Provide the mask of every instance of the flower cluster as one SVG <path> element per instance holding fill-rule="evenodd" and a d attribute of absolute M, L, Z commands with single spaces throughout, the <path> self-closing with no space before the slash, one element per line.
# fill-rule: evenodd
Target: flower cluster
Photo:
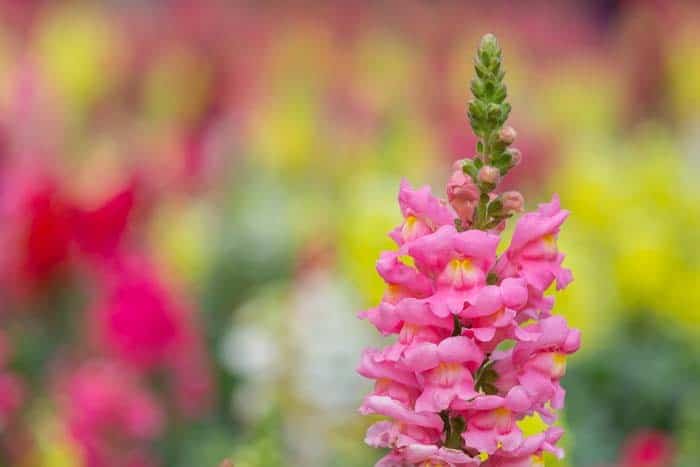
<path fill-rule="evenodd" d="M 388 288 L 379 305 L 360 314 L 384 335 L 398 335 L 397 341 L 382 349 L 366 349 L 357 372 L 375 382 L 374 390 L 366 397 L 360 409 L 363 414 L 376 414 L 390 418 L 370 426 L 365 440 L 371 446 L 391 449 L 377 466 L 465 466 L 512 467 L 543 465 L 542 455 L 546 450 L 560 457 L 564 454 L 556 445 L 563 432 L 555 425 L 555 410 L 563 407 L 565 391 L 559 383 L 566 370 L 566 357 L 580 347 L 580 332 L 569 328 L 562 317 L 552 315 L 553 298 L 544 294 L 554 282 L 559 290 L 573 280 L 570 271 L 562 267 L 564 255 L 557 250 L 557 235 L 569 212 L 561 210 L 558 197 L 519 218 L 509 246 L 499 257 L 497 249 L 506 219 L 523 209 L 523 197 L 517 192 L 493 193 L 502 177 L 520 161 L 520 152 L 511 146 L 517 135 L 512 128 L 503 126 L 510 111 L 502 81 L 501 51 L 493 35 L 486 35 L 475 58 L 477 77 L 473 82 L 469 118 L 479 139 L 476 158 L 461 161 L 447 184 L 447 202 L 433 196 L 428 186 L 416 190 L 403 180 L 398 197 L 404 222 L 390 234 L 399 249 L 382 253 L 376 267 Z M 527 416 L 539 416 L 551 426 L 541 434 L 525 437 L 517 423 Z"/>

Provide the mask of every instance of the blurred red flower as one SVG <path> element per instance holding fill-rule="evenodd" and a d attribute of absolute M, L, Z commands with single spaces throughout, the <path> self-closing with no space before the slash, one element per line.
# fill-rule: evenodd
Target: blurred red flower
<path fill-rule="evenodd" d="M 670 437 L 664 433 L 656 431 L 643 431 L 635 434 L 627 439 L 622 449 L 620 464 L 621 467 L 665 467 L 674 465 L 675 449 L 674 443 Z"/>

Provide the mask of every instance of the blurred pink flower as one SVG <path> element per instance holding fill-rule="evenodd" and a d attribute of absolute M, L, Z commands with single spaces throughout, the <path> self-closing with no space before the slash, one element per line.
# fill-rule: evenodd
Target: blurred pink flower
<path fill-rule="evenodd" d="M 119 259 L 113 269 L 103 274 L 102 297 L 92 306 L 91 319 L 99 346 L 122 361 L 142 371 L 165 370 L 178 407 L 187 415 L 197 415 L 207 408 L 213 391 L 211 374 L 203 338 L 192 311 L 174 290 L 166 286 L 156 273 L 153 266 L 145 259 L 136 257 L 127 257 Z"/>
<path fill-rule="evenodd" d="M 185 325 L 184 308 L 165 287 L 145 261 L 128 259 L 125 263 L 106 274 L 102 296 L 93 309 L 99 337 L 106 348 L 122 360 L 137 367 L 146 369 L 168 363 L 173 356 L 175 348 L 182 339 Z"/>
<path fill-rule="evenodd" d="M 12 417 L 21 406 L 25 397 L 25 387 L 21 380 L 15 375 L 9 372 L 0 370 L 0 427 L 5 426 Z"/>
<path fill-rule="evenodd" d="M 622 451 L 621 458 L 619 463 L 621 467 L 663 467 L 674 465 L 674 461 L 676 450 L 675 446 L 671 438 L 667 435 L 658 431 L 641 431 L 629 437 L 624 444 Z"/>
<path fill-rule="evenodd" d="M 164 426 L 164 414 L 156 399 L 143 385 L 135 375 L 116 363 L 103 360 L 85 362 L 77 368 L 61 376 L 58 388 L 59 404 L 71 435 L 81 447 L 86 467 L 116 467 L 120 466 L 141 467 L 157 465 L 146 449 L 147 444 L 158 438 L 162 434 Z"/>

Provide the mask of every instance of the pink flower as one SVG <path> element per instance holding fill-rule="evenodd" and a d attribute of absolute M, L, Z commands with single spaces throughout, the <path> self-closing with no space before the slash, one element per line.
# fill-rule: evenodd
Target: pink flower
<path fill-rule="evenodd" d="M 378 306 L 358 313 L 359 318 L 368 320 L 371 323 L 384 335 L 398 332 L 401 329 L 402 321 L 398 316 L 396 312 L 396 306 L 386 301 L 382 301 Z"/>
<path fill-rule="evenodd" d="M 387 252 L 382 253 L 377 263 L 376 268 L 380 276 L 384 279 L 388 286 L 388 290 L 383 299 L 388 302 L 394 304 L 398 303 L 401 299 L 409 297 L 426 297 L 432 294 L 433 288 L 432 281 L 414 268 L 403 263 L 396 252 Z"/>
<path fill-rule="evenodd" d="M 517 327 L 516 317 L 519 311 L 526 305 L 528 298 L 528 291 L 524 280 L 516 278 L 507 278 L 499 285 L 486 286 L 480 289 L 478 295 L 474 298 L 473 303 L 462 311 L 459 316 L 470 322 L 471 326 L 467 331 L 467 335 L 473 335 L 478 341 L 486 343 L 493 342 L 498 332 L 504 338 L 510 337 L 512 328 Z M 491 351 L 494 346 L 485 346 Z"/>
<path fill-rule="evenodd" d="M 441 201 L 433 196 L 428 185 L 414 191 L 404 178 L 401 183 L 398 199 L 404 219 L 404 223 L 389 234 L 398 245 L 402 246 L 416 239 L 435 231 L 442 226 L 453 224 L 455 218 L 448 207 Z"/>
<path fill-rule="evenodd" d="M 421 377 L 423 390 L 416 401 L 415 408 L 417 412 L 438 412 L 449 407 L 455 399 L 467 400 L 478 395 L 474 388 L 474 381 L 472 373 L 481 365 L 484 357 L 482 352 L 471 339 L 463 336 L 447 337 L 438 344 L 428 342 L 416 344 L 406 350 L 404 362 L 411 369 Z"/>
<path fill-rule="evenodd" d="M 621 467 L 662 467 L 675 464 L 674 459 L 676 456 L 676 449 L 672 440 L 664 433 L 652 431 L 643 431 L 633 435 L 627 439 L 623 447 L 620 463 Z"/>
<path fill-rule="evenodd" d="M 538 411 L 549 424 L 556 420 L 550 409 L 563 406 L 564 391 L 558 383 L 565 371 L 565 356 L 577 350 L 580 344 L 579 332 L 569 329 L 562 317 L 551 317 L 552 298 L 543 295 L 546 280 L 555 279 L 553 264 L 558 265 L 564 256 L 557 252 L 542 255 L 543 236 L 555 233 L 566 215 L 555 203 L 540 208 L 533 218 L 521 224 L 510 248 L 497 260 L 498 233 L 470 230 L 459 232 L 452 223 L 439 226 L 424 214 L 431 209 L 404 209 L 409 213 L 423 216 L 411 236 L 398 237 L 399 252 L 383 252 L 377 264 L 377 271 L 387 284 L 387 290 L 378 306 L 359 314 L 374 324 L 382 334 L 398 336 L 395 341 L 382 350 L 366 350 L 357 372 L 375 381 L 374 391 L 362 402 L 361 413 L 385 415 L 389 420 L 377 422 L 367 432 L 366 443 L 393 450 L 376 465 L 392 466 L 425 464 L 446 465 L 481 465 L 481 460 L 466 453 L 488 454 L 492 466 L 537 465 L 544 449 L 559 453 L 554 445 L 561 433 L 553 429 L 536 437 L 524 438 L 517 424 L 520 419 Z M 454 449 L 454 436 L 447 437 L 443 419 L 447 415 L 449 419 L 462 418 L 465 428 L 461 435 L 462 450 Z M 414 206 L 445 207 L 426 192 L 420 197 L 409 191 L 403 201 Z M 494 351 L 506 339 L 516 340 L 516 346 L 508 351 Z M 423 199 L 418 204 L 413 197 Z"/>
<path fill-rule="evenodd" d="M 97 320 L 99 333 L 108 349 L 125 361 L 138 367 L 147 368 L 166 363 L 172 355 L 184 331 L 184 310 L 181 306 L 151 271 L 138 269 L 131 266 L 127 266 L 108 281 L 101 301 L 95 306 L 94 311 Z"/>
<path fill-rule="evenodd" d="M 22 381 L 15 375 L 6 371 L 0 371 L 0 427 L 5 426 L 21 406 L 24 401 L 25 395 L 25 387 Z"/>
<path fill-rule="evenodd" d="M 162 282 L 148 262 L 141 258 L 119 258 L 115 267 L 104 274 L 102 298 L 93 305 L 91 318 L 99 345 L 122 362 L 142 371 L 165 371 L 169 387 L 173 392 L 177 406 L 187 415 L 196 415 L 201 413 L 209 406 L 212 389 L 211 370 L 208 365 L 206 351 L 201 334 L 191 310 L 179 296 Z"/>
<path fill-rule="evenodd" d="M 387 396 L 375 395 L 369 395 L 365 399 L 360 409 L 361 414 L 378 414 L 390 417 L 399 422 L 409 425 L 442 431 L 444 426 L 442 419 L 435 413 L 419 413 L 415 412 L 403 404 Z"/>
<path fill-rule="evenodd" d="M 505 353 L 497 359 L 494 368 L 499 377 L 496 386 L 502 394 L 514 387 L 519 387 L 524 391 L 535 410 L 547 421 L 554 421 L 554 416 L 546 405 L 556 409 L 563 408 L 565 393 L 559 382 L 566 372 L 566 359 L 568 355 L 577 351 L 580 346 L 580 332 L 568 328 L 564 319 L 557 316 L 543 319 L 538 323 L 522 328 L 516 333 L 521 339 L 511 351 Z"/>
<path fill-rule="evenodd" d="M 505 397 L 488 395 L 479 397 L 464 404 L 464 408 L 466 411 L 467 427 L 463 435 L 466 446 L 488 454 L 493 454 L 500 447 L 506 451 L 513 451 L 522 445 L 523 439 L 522 433 L 516 424 L 517 420 L 530 410 L 530 402 L 524 391 L 516 386 Z"/>
<path fill-rule="evenodd" d="M 395 309 L 395 316 L 401 320 L 401 327 L 398 333 L 398 341 L 385 349 L 385 357 L 396 362 L 403 356 L 406 349 L 417 343 L 438 343 L 452 334 L 454 327 L 454 320 L 448 317 L 441 318 L 436 316 L 431 312 L 428 304 L 420 300 L 407 298 L 399 303 Z"/>
<path fill-rule="evenodd" d="M 375 381 L 374 391 L 364 401 L 360 412 L 384 415 L 391 419 L 376 423 L 367 431 L 366 442 L 372 446 L 393 448 L 377 465 L 415 465 L 422 462 L 440 465 L 481 465 L 481 459 L 441 444 L 446 441 L 442 416 L 462 417 L 466 425 L 462 435 L 463 449 L 490 455 L 491 466 L 536 465 L 543 449 L 556 452 L 554 431 L 525 439 L 517 426 L 517 420 L 538 411 L 549 423 L 555 420 L 548 407 L 561 408 L 565 392 L 558 383 L 566 368 L 562 358 L 578 349 L 580 342 L 578 331 L 570 330 L 562 318 L 549 316 L 553 300 L 543 295 L 544 289 L 554 278 L 563 255 L 541 250 L 548 245 L 542 238 L 555 233 L 566 215 L 554 201 L 519 224 L 511 246 L 497 262 L 496 256 L 499 234 L 477 230 L 457 231 L 452 223 L 438 225 L 427 213 L 445 206 L 430 196 L 427 189 L 419 196 L 404 185 L 402 203 L 404 215 L 417 215 L 411 235 L 397 236 L 404 228 L 393 231 L 401 250 L 397 252 L 383 252 L 377 264 L 377 271 L 387 284 L 387 291 L 378 306 L 359 314 L 371 322 L 385 335 L 396 334 L 398 340 L 381 350 L 368 349 L 363 357 L 357 372 Z M 497 390 L 497 394 L 485 394 L 478 389 L 475 378 L 489 374 L 493 381 L 482 387 Z M 493 352 L 497 345 L 505 339 L 516 339 L 516 346 L 508 352 Z M 498 274 L 494 285 L 487 285 L 487 277 L 494 267 Z M 487 351 L 492 353 L 489 365 L 482 369 Z M 524 326 L 520 324 L 533 319 L 534 323 Z"/>
<path fill-rule="evenodd" d="M 145 459 L 147 445 L 160 436 L 164 427 L 164 413 L 153 396 L 144 388 L 135 375 L 130 373 L 123 367 L 107 361 L 91 361 L 83 364 L 59 381 L 58 391 L 61 409 L 71 434 L 82 448 L 86 464 L 91 467 L 108 467 L 120 465 L 117 459 Z M 149 463 L 141 462 L 132 465 L 149 465 Z"/>
<path fill-rule="evenodd" d="M 556 427 L 548 428 L 545 432 L 524 439 L 520 447 L 509 452 L 503 449 L 500 449 L 493 453 L 483 465 L 486 467 L 545 467 L 544 460 L 542 456 L 545 451 L 550 452 L 559 458 L 563 458 L 563 451 L 555 446 L 563 434 L 563 429 Z"/>
<path fill-rule="evenodd" d="M 559 198 L 555 195 L 550 203 L 541 204 L 536 212 L 524 214 L 516 225 L 511 243 L 505 254 L 499 261 L 497 272 L 501 277 L 519 276 L 525 278 L 529 285 L 540 291 L 544 291 L 556 279 L 558 290 L 565 287 L 573 280 L 570 270 L 560 267 L 565 256 L 558 251 L 556 242 L 560 227 L 570 213 L 560 209 Z"/>
<path fill-rule="evenodd" d="M 414 268 L 407 265 L 400 261 L 398 254 L 394 252 L 383 252 L 377 263 L 377 271 L 387 284 L 387 290 L 382 299 L 381 304 L 377 307 L 361 312 L 358 316 L 369 321 L 376 326 L 378 330 L 384 334 L 399 332 L 404 321 L 398 316 L 396 306 L 400 302 L 405 298 L 412 297 L 426 297 L 432 294 L 433 287 L 432 282 L 429 278 L 423 275 Z"/>
<path fill-rule="evenodd" d="M 469 103 L 469 119 L 481 137 L 474 161 L 459 162 L 446 187 L 449 204 L 432 196 L 427 186 L 415 191 L 403 180 L 398 195 L 404 222 L 390 233 L 399 250 L 382 253 L 376 268 L 388 287 L 378 306 L 359 313 L 385 335 L 397 337 L 383 349 L 365 350 L 357 372 L 375 381 L 374 389 L 364 400 L 359 412 L 387 417 L 371 426 L 364 440 L 371 446 L 392 449 L 376 466 L 381 467 L 475 466 L 502 467 L 542 466 L 542 452 L 549 451 L 562 456 L 556 445 L 563 431 L 550 427 L 539 434 L 525 439 L 517 423 L 525 417 L 538 414 L 550 425 L 557 419 L 553 410 L 563 407 L 565 392 L 559 383 L 566 370 L 565 357 L 580 347 L 579 331 L 570 329 L 563 318 L 552 316 L 553 298 L 544 294 L 554 280 L 561 289 L 571 281 L 571 272 L 561 266 L 564 256 L 556 247 L 556 238 L 568 212 L 560 210 L 558 198 L 519 219 L 510 245 L 499 258 L 496 252 L 507 218 L 522 210 L 523 198 L 518 192 L 507 192 L 500 196 L 494 191 L 504 175 L 516 164 L 520 154 L 515 148 L 504 148 L 516 138 L 512 127 L 491 129 L 492 110 L 504 110 L 493 103 L 484 83 L 489 80 L 503 93 L 500 71 L 489 72 L 482 60 L 500 67 L 498 44 L 492 34 L 483 37 L 477 57 L 478 79 L 471 88 L 476 98 Z M 463 174 L 462 164 L 471 176 Z M 512 340 L 515 346 L 504 347 Z"/>
<path fill-rule="evenodd" d="M 378 422 L 369 427 L 365 439 L 367 444 L 374 447 L 399 448 L 418 443 L 425 444 L 433 444 L 439 442 L 443 426 L 442 420 L 433 414 L 416 414 L 405 406 L 390 397 L 373 395 L 366 398 L 361 409 L 361 413 L 375 413 L 391 417 L 395 420 Z"/>
<path fill-rule="evenodd" d="M 525 327 L 519 334 L 520 341 L 513 350 L 513 360 L 517 365 L 532 357 L 533 354 L 540 352 L 550 353 L 556 351 L 566 354 L 570 354 L 575 352 L 579 349 L 581 337 L 579 331 L 568 327 L 565 319 L 560 316 L 553 316 L 542 319 L 538 322 Z"/>
<path fill-rule="evenodd" d="M 434 233 L 415 240 L 408 249 L 408 254 L 414 258 L 417 269 L 434 280 L 435 293 L 426 300 L 431 306 L 431 311 L 439 317 L 443 317 L 461 312 L 466 302 L 476 296 L 479 287 L 485 285 L 486 277 L 496 258 L 496 248 L 500 239 L 495 235 L 476 230 L 457 232 L 453 225 L 442 227 Z"/>
<path fill-rule="evenodd" d="M 359 374 L 365 377 L 376 381 L 374 394 L 391 396 L 394 400 L 398 401 L 408 406 L 412 404 L 420 393 L 420 386 L 416 377 L 412 370 L 397 362 L 387 359 L 385 355 L 380 351 L 373 349 L 366 349 L 363 353 L 361 362 L 357 370 Z"/>
<path fill-rule="evenodd" d="M 479 466 L 481 462 L 477 459 L 469 456 L 460 450 L 423 444 L 413 444 L 401 449 L 393 451 L 379 461 L 375 467 L 411 467 L 415 466 L 424 467 L 462 467 Z"/>
<path fill-rule="evenodd" d="M 462 226 L 468 226 L 471 222 L 476 205 L 479 199 L 479 190 L 470 177 L 464 174 L 460 163 L 451 176 L 447 184 L 446 191 L 448 201 L 462 222 Z"/>

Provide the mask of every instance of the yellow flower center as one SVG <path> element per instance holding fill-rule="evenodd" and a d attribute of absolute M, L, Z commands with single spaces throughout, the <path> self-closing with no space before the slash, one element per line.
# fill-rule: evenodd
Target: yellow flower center
<path fill-rule="evenodd" d="M 447 270 L 449 279 L 453 286 L 458 287 L 469 285 L 472 285 L 476 278 L 477 269 L 471 260 L 467 258 L 461 259 L 457 258 L 450 261 L 448 264 Z"/>
<path fill-rule="evenodd" d="M 392 383 L 391 379 L 385 378 L 381 378 L 377 379 L 375 384 L 375 388 L 378 392 L 382 392 L 386 390 Z"/>
<path fill-rule="evenodd" d="M 389 284 L 386 291 L 385 298 L 391 303 L 395 303 L 399 301 L 403 297 L 404 293 L 404 289 L 401 285 L 395 284 Z"/>
<path fill-rule="evenodd" d="M 400 332 L 400 342 L 406 344 L 412 341 L 415 336 L 420 330 L 420 326 L 416 324 L 410 323 L 404 323 L 404 324 Z"/>
<path fill-rule="evenodd" d="M 503 434 L 509 432 L 512 428 L 514 421 L 513 422 L 512 412 L 508 409 L 504 407 L 496 408 L 493 413 L 495 422 L 495 427 L 499 433 Z"/>
<path fill-rule="evenodd" d="M 456 272 L 470 272 L 475 269 L 471 260 L 467 258 L 461 259 L 456 258 L 456 259 L 451 260 L 449 265 L 451 269 Z"/>
<path fill-rule="evenodd" d="M 552 252 L 556 252 L 557 250 L 557 240 L 554 234 L 547 234 L 542 237 L 542 242 L 546 250 Z"/>
<path fill-rule="evenodd" d="M 510 410 L 504 407 L 501 407 L 494 410 L 494 415 L 499 422 L 510 418 L 511 414 Z"/>
<path fill-rule="evenodd" d="M 531 458 L 531 467 L 545 467 L 544 458 L 543 460 L 542 456 L 537 455 L 533 455 Z"/>
<path fill-rule="evenodd" d="M 405 218 L 404 224 L 402 228 L 402 235 L 404 240 L 406 241 L 414 239 L 417 234 L 420 234 L 421 230 L 424 230 L 428 228 L 426 224 L 420 219 L 413 215 L 410 215 Z"/>
<path fill-rule="evenodd" d="M 435 383 L 445 387 L 453 385 L 458 379 L 464 369 L 460 363 L 447 363 L 443 362 L 435 369 L 433 374 Z"/>
<path fill-rule="evenodd" d="M 566 372 L 567 364 L 566 358 L 566 354 L 560 353 L 554 353 L 552 357 L 552 372 L 554 377 L 563 377 Z"/>

